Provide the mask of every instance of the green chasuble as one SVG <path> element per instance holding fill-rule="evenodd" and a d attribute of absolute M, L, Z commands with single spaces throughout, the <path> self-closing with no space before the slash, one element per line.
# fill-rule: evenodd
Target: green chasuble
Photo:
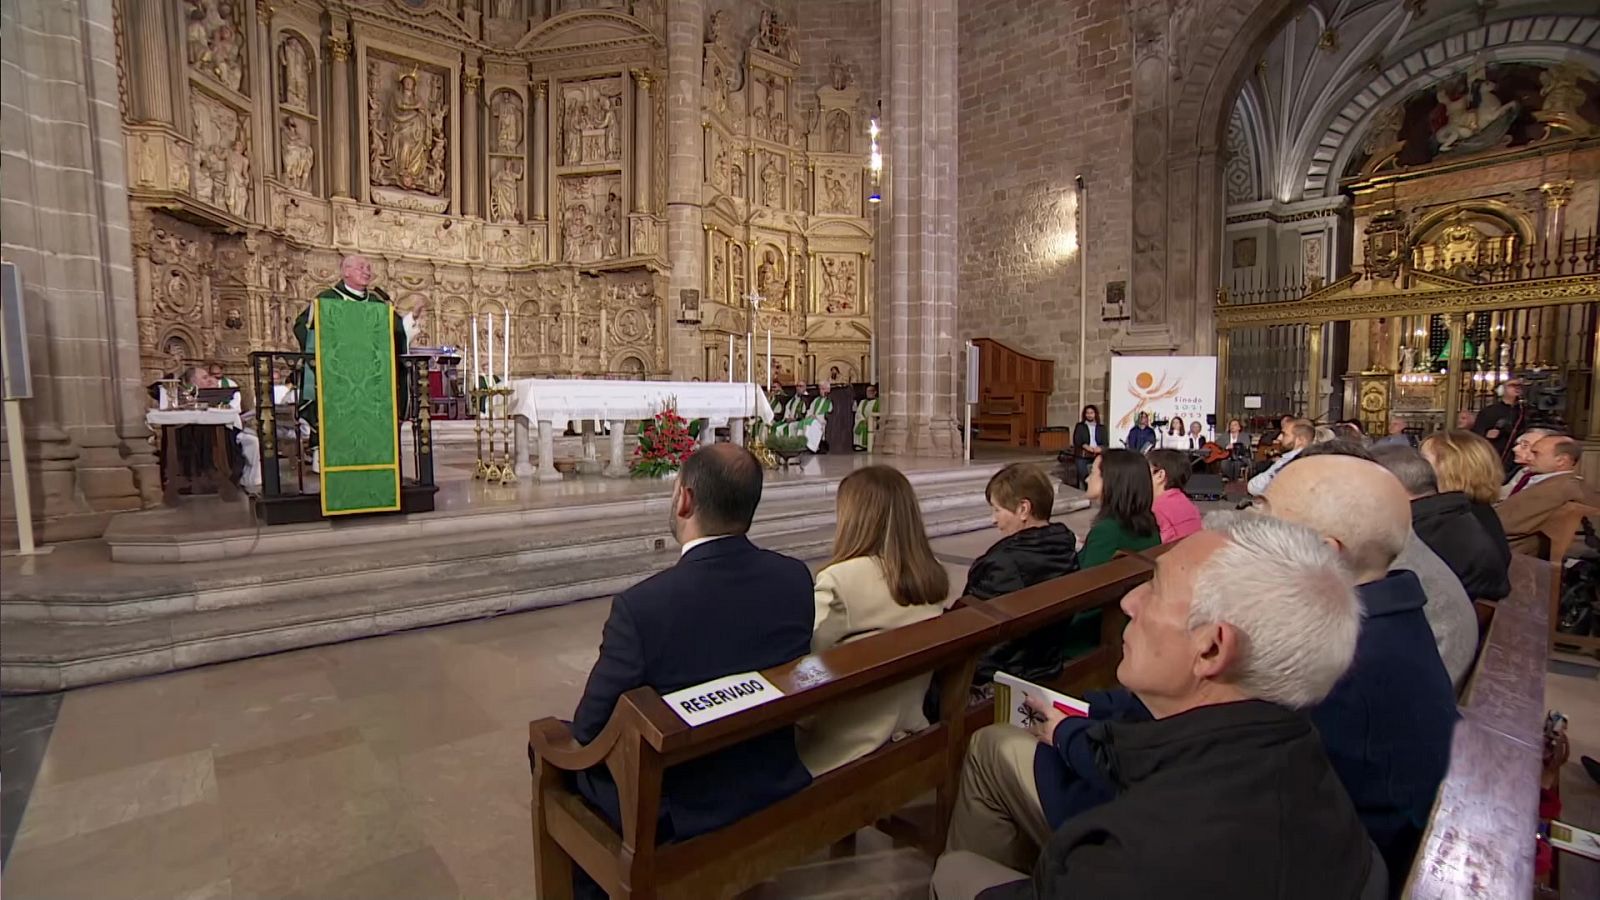
<path fill-rule="evenodd" d="M 831 399 L 825 395 L 820 395 L 811 401 L 809 408 L 805 413 L 802 419 L 802 427 L 810 426 L 825 419 L 833 408 Z"/>
<path fill-rule="evenodd" d="M 854 430 L 854 443 L 857 447 L 870 452 L 876 429 L 872 425 L 872 420 L 879 412 L 879 398 L 870 398 L 859 401 L 856 405 Z"/>
<path fill-rule="evenodd" d="M 316 425 L 321 456 L 321 500 L 324 516 L 399 510 L 401 473 L 398 438 L 400 411 L 405 395 L 400 389 L 399 357 L 405 350 L 404 326 L 381 290 L 369 289 L 366 297 L 354 296 L 340 285 L 319 295 L 295 330 L 314 355 L 314 374 L 308 370 L 302 396 L 315 402 L 302 406 L 302 414 Z"/>

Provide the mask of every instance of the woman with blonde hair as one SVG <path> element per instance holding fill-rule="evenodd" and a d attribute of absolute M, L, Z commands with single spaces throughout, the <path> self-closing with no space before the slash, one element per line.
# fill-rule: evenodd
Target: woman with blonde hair
<path fill-rule="evenodd" d="M 852 473 L 840 483 L 836 497 L 837 527 L 831 559 L 816 576 L 813 652 L 818 654 L 839 644 L 941 615 L 949 590 L 948 575 L 929 544 L 915 492 L 903 474 L 888 466 L 867 466 Z M 932 675 L 926 674 L 846 703 L 802 725 L 797 739 L 801 758 L 812 775 L 819 775 L 868 754 L 893 738 L 928 727 L 921 705 Z"/>
<path fill-rule="evenodd" d="M 1493 507 L 1504 479 L 1503 465 L 1491 442 L 1474 432 L 1462 430 L 1450 430 L 1429 435 L 1421 444 L 1420 452 L 1434 470 L 1440 493 L 1459 491 L 1466 495 L 1472 513 L 1490 537 L 1504 564 L 1509 565 L 1511 552 L 1503 526 Z"/>

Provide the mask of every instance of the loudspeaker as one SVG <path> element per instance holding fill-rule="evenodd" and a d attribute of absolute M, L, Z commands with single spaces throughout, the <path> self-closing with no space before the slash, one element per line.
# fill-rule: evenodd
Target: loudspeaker
<path fill-rule="evenodd" d="M 1192 500 L 1199 501 L 1217 501 L 1225 498 L 1225 483 L 1220 476 L 1207 473 L 1197 473 L 1190 477 L 1184 489 L 1185 495 Z"/>

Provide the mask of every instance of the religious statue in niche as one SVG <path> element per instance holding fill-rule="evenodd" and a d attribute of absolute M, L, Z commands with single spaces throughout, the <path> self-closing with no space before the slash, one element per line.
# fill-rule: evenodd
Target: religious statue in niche
<path fill-rule="evenodd" d="M 730 171 L 731 192 L 733 197 L 737 199 L 744 199 L 746 195 L 745 174 L 744 169 L 736 163 L 731 166 Z"/>
<path fill-rule="evenodd" d="M 561 183 L 561 225 L 563 260 L 570 262 L 591 262 L 620 254 L 621 179 L 617 174 L 563 179 Z"/>
<path fill-rule="evenodd" d="M 720 302 L 726 302 L 727 296 L 726 263 L 722 252 L 716 252 L 712 259 L 711 276 L 708 299 Z"/>
<path fill-rule="evenodd" d="M 796 250 L 792 255 L 791 270 L 794 286 L 794 295 L 797 306 L 802 310 L 807 309 L 808 287 L 805 259 L 805 255 Z"/>
<path fill-rule="evenodd" d="M 241 0 L 186 0 L 186 37 L 188 62 L 191 66 L 232 90 L 238 91 L 242 89 L 244 37 L 241 32 Z"/>
<path fill-rule="evenodd" d="M 513 91 L 501 90 L 496 93 L 491 105 L 494 119 L 494 151 L 498 153 L 519 153 L 522 149 L 522 131 L 523 105 L 521 97 Z"/>
<path fill-rule="evenodd" d="M 200 201 L 242 215 L 248 200 L 249 158 L 245 152 L 247 136 L 245 119 L 238 111 L 206 94 L 197 92 L 194 96 L 195 151 L 194 155 L 196 171 L 192 184 L 195 197 Z"/>
<path fill-rule="evenodd" d="M 284 40 L 280 49 L 283 91 L 282 102 L 291 107 L 302 110 L 310 110 L 309 73 L 309 55 L 305 44 L 297 38 L 289 37 Z"/>
<path fill-rule="evenodd" d="M 849 315 L 855 313 L 857 293 L 857 261 L 852 256 L 825 255 L 820 256 L 821 268 L 821 288 L 820 299 L 825 313 L 832 315 Z"/>
<path fill-rule="evenodd" d="M 835 55 L 831 60 L 829 66 L 830 85 L 834 90 L 841 91 L 847 90 L 854 85 L 854 69 L 841 56 Z"/>
<path fill-rule="evenodd" d="M 730 244 L 730 259 L 729 266 L 731 273 L 731 282 L 734 295 L 742 301 L 746 293 L 746 272 L 744 247 L 736 241 Z"/>
<path fill-rule="evenodd" d="M 850 128 L 850 116 L 845 110 L 835 110 L 829 113 L 828 119 L 827 142 L 828 152 L 839 153 L 849 152 L 850 148 L 849 132 Z"/>
<path fill-rule="evenodd" d="M 226 163 L 226 190 L 225 205 L 229 212 L 239 217 L 244 217 L 248 209 L 250 190 L 249 179 L 250 159 L 246 150 L 244 129 L 242 125 L 231 146 Z"/>
<path fill-rule="evenodd" d="M 448 114 L 444 76 L 413 65 L 407 70 L 395 63 L 374 58 L 368 66 L 370 147 L 370 175 L 373 188 L 394 187 L 400 192 L 373 190 L 374 199 L 383 204 L 434 212 L 444 212 L 449 200 L 441 196 L 445 188 L 447 139 L 445 121 Z"/>
<path fill-rule="evenodd" d="M 1515 101 L 1504 102 L 1496 95 L 1494 82 L 1489 80 L 1485 69 L 1480 67 L 1463 79 L 1457 79 L 1440 86 L 1434 93 L 1439 105 L 1433 113 L 1434 128 L 1433 137 L 1438 153 L 1443 154 L 1458 149 L 1463 152 L 1472 152 L 1495 146 L 1504 137 L 1517 113 L 1518 107 Z"/>
<path fill-rule="evenodd" d="M 754 81 L 755 94 L 752 116 L 754 135 L 759 138 L 780 142 L 788 141 L 788 130 L 786 92 L 784 80 L 776 76 L 758 76 Z"/>
<path fill-rule="evenodd" d="M 778 18 L 776 14 L 769 10 L 763 10 L 757 32 L 752 43 L 755 49 L 785 58 L 795 62 L 799 62 L 798 53 L 795 47 L 793 27 Z"/>
<path fill-rule="evenodd" d="M 518 223 L 522 222 L 521 201 L 521 189 L 524 172 L 522 160 L 517 159 L 508 159 L 500 162 L 499 167 L 491 181 L 490 200 L 490 208 L 491 220 L 497 223 Z"/>
<path fill-rule="evenodd" d="M 621 127 L 618 113 L 622 102 L 622 89 L 617 79 L 603 79 L 569 84 L 563 86 L 562 159 L 563 165 L 581 165 L 621 161 Z"/>
<path fill-rule="evenodd" d="M 778 164 L 780 158 L 770 154 L 765 154 L 766 158 L 760 174 L 762 189 L 762 204 L 769 207 L 779 208 L 783 205 L 782 196 L 785 176 Z"/>
<path fill-rule="evenodd" d="M 1563 129 L 1580 138 L 1600 133 L 1600 121 L 1590 121 L 1579 111 L 1589 103 L 1587 92 L 1579 85 L 1580 80 L 1588 82 L 1600 81 L 1594 74 L 1578 64 L 1565 62 L 1540 72 L 1540 108 L 1534 115 L 1537 120 L 1550 126 Z"/>
<path fill-rule="evenodd" d="M 757 292 L 763 299 L 765 305 L 769 308 L 783 308 L 784 304 L 786 281 L 782 256 L 777 249 L 769 247 L 764 250 L 762 261 L 758 267 L 756 276 Z"/>
<path fill-rule="evenodd" d="M 794 208 L 801 212 L 808 211 L 809 196 L 805 178 L 801 175 L 797 175 L 793 182 L 793 191 L 792 195 Z"/>
<path fill-rule="evenodd" d="M 303 122 L 297 116 L 285 115 L 283 121 L 281 136 L 284 179 L 287 185 L 296 190 L 305 191 L 309 190 L 314 157 L 314 153 Z"/>
<path fill-rule="evenodd" d="M 704 70 L 702 86 L 712 110 L 717 113 L 722 114 L 728 111 L 730 100 L 730 90 L 729 79 L 719 59 L 708 52 Z M 722 12 L 712 14 L 714 22 Z"/>
<path fill-rule="evenodd" d="M 710 174 L 710 178 L 713 188 L 722 193 L 730 193 L 730 164 L 728 148 L 713 134 L 713 142 L 715 146 Z"/>

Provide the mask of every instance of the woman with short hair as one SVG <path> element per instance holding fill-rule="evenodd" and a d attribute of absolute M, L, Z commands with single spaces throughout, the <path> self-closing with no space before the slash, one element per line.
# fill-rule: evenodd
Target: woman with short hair
<path fill-rule="evenodd" d="M 903 473 L 891 467 L 878 465 L 860 468 L 840 482 L 836 498 L 837 524 L 832 557 L 815 578 L 815 624 L 811 652 L 819 654 L 839 644 L 941 615 L 949 591 L 948 575 L 929 544 L 915 492 Z M 801 759 L 813 775 L 819 775 L 868 754 L 896 736 L 928 727 L 921 706 L 931 675 L 925 674 L 829 709 L 800 728 L 797 741 Z"/>
<path fill-rule="evenodd" d="M 1197 508 L 1183 491 L 1191 472 L 1188 455 L 1176 450 L 1164 449 L 1151 452 L 1147 457 L 1154 498 L 1152 507 L 1159 529 L 1161 543 L 1176 541 L 1202 529 L 1202 518 Z"/>

